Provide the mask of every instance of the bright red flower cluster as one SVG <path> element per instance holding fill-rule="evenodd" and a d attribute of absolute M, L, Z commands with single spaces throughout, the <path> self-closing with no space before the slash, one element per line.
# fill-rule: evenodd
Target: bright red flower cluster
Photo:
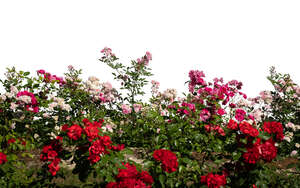
<path fill-rule="evenodd" d="M 61 137 L 56 138 L 58 139 L 52 141 L 50 145 L 45 145 L 42 151 L 42 155 L 41 153 L 40 158 L 43 161 L 47 161 L 52 162 L 48 165 L 49 171 L 51 173 L 54 177 L 60 168 L 59 164 L 61 160 L 58 156 L 59 152 L 63 151 L 62 150 L 62 144 L 60 143 L 61 139 Z"/>
<path fill-rule="evenodd" d="M 261 141 L 258 137 L 256 143 L 252 145 L 253 146 L 247 148 L 247 152 L 243 154 L 243 157 L 247 163 L 254 164 L 260 159 L 262 159 L 266 161 L 266 162 L 270 162 L 276 157 L 277 153 L 277 149 L 275 145 L 275 143 L 271 138 L 263 143 L 261 143 Z"/>
<path fill-rule="evenodd" d="M 207 188 L 218 188 L 225 185 L 226 183 L 226 176 L 224 174 L 220 175 L 211 173 L 208 174 L 204 176 L 201 176 L 201 183 L 205 184 L 209 187 Z"/>
<path fill-rule="evenodd" d="M 90 147 L 89 148 L 89 154 L 88 161 L 89 159 L 91 163 L 95 163 L 99 161 L 100 159 L 100 155 L 110 153 L 106 150 L 111 148 L 112 141 L 111 141 L 109 136 L 105 135 L 106 136 L 100 136 L 99 135 L 98 140 L 94 141 Z"/>
<path fill-rule="evenodd" d="M 266 162 L 270 162 L 276 157 L 277 153 L 277 149 L 275 145 L 275 143 L 272 138 L 271 138 L 266 141 L 262 143 L 261 142 L 261 141 L 258 137 L 256 143 L 251 145 L 247 148 L 247 152 L 243 154 L 243 157 L 247 163 L 255 164 L 257 160 L 262 159 L 266 161 Z M 266 132 L 270 134 L 275 134 L 275 139 L 281 141 L 283 138 L 283 127 L 281 123 L 277 122 L 264 122 L 263 129 Z M 251 134 L 251 131 L 248 133 Z M 256 132 L 255 135 L 257 134 L 258 135 Z M 249 129 L 244 129 L 247 130 Z"/>
<path fill-rule="evenodd" d="M 4 153 L 0 152 L 0 164 L 3 164 L 7 162 L 7 157 Z"/>
<path fill-rule="evenodd" d="M 34 95 L 33 93 L 26 91 L 21 91 L 17 93 L 16 97 L 27 96 L 29 96 L 31 98 L 31 102 L 30 104 L 26 104 L 26 110 L 29 111 L 36 113 L 40 112 L 39 111 L 39 109 L 38 105 L 37 100 Z"/>
<path fill-rule="evenodd" d="M 164 149 L 154 150 L 153 156 L 156 161 L 158 161 L 162 162 L 162 164 L 161 166 L 163 170 L 169 173 L 175 172 L 177 169 L 178 165 L 178 161 L 176 155 L 177 154 L 175 154 L 169 150 Z"/>
<path fill-rule="evenodd" d="M 233 121 L 235 120 L 230 119 L 228 125 L 227 123 L 227 128 L 231 129 L 232 130 L 237 130 L 238 129 L 238 125 L 237 122 Z"/>
<path fill-rule="evenodd" d="M 124 165 L 127 168 L 125 169 L 119 169 L 119 173 L 116 178 L 117 180 L 117 182 L 111 182 L 106 185 L 106 188 L 150 188 L 154 181 L 150 174 L 146 171 L 138 172 L 135 166 L 128 163 Z"/>
<path fill-rule="evenodd" d="M 283 127 L 281 123 L 280 122 L 276 122 L 274 121 L 272 122 L 264 122 L 263 129 L 266 132 L 270 134 L 275 134 L 276 140 L 281 141 L 282 141 L 284 137 L 283 132 Z"/>
<path fill-rule="evenodd" d="M 252 125 L 247 122 L 244 121 L 240 123 L 239 126 L 240 130 L 243 134 L 248 135 L 253 137 L 257 137 L 259 134 L 258 130 L 252 126 Z"/>
<path fill-rule="evenodd" d="M 72 140 L 78 140 L 81 136 L 83 129 L 81 128 L 82 127 L 76 124 L 72 125 L 72 126 L 67 128 L 67 133 L 68 137 Z"/>
<path fill-rule="evenodd" d="M 63 125 L 62 130 L 66 132 L 67 132 L 68 137 L 72 140 L 78 140 L 81 136 L 83 132 L 86 135 L 88 139 L 91 144 L 89 147 L 89 155 L 88 160 L 93 164 L 99 161 L 100 160 L 100 156 L 104 154 L 108 154 L 109 152 L 108 150 L 120 151 L 124 149 L 125 147 L 123 144 L 119 145 L 112 145 L 112 142 L 110 137 L 106 135 L 102 136 L 99 135 L 101 129 L 100 129 L 104 121 L 101 119 L 98 121 L 90 122 L 86 117 L 83 121 L 85 128 L 83 128 L 79 125 L 75 124 L 69 127 L 67 126 L 69 125 Z M 80 147 L 83 148 L 85 147 Z"/>

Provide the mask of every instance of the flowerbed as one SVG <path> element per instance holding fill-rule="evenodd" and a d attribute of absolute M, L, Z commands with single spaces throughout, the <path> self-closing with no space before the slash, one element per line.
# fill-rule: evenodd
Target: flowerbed
<path fill-rule="evenodd" d="M 68 178 L 69 170 L 84 186 L 97 187 L 243 187 L 272 187 L 295 186 L 300 183 L 298 153 L 300 145 L 300 118 L 299 109 L 300 87 L 292 81 L 288 74 L 281 75 L 271 68 L 269 79 L 274 86 L 275 91 L 262 91 L 258 97 L 249 99 L 241 90 L 243 84 L 236 80 L 226 82 L 221 78 L 216 78 L 211 81 L 206 81 L 204 71 L 190 70 L 188 84 L 189 92 L 178 98 L 176 89 L 168 89 L 164 92 L 159 91 L 159 82 L 151 80 L 151 98 L 147 101 L 141 99 L 145 93 L 144 88 L 149 82 L 148 77 L 153 76 L 149 67 L 152 56 L 149 52 L 136 60 L 132 60 L 129 66 L 122 64 L 109 47 L 101 50 L 103 57 L 99 60 L 111 67 L 113 78 L 121 84 L 117 90 L 108 82 L 101 82 L 97 77 L 91 77 L 85 82 L 80 77 L 81 71 L 69 66 L 63 78 L 41 70 L 37 70 L 37 75 L 31 78 L 29 72 L 18 71 L 14 68 L 7 69 L 6 79 L 0 81 L 5 91 L 0 97 L 0 125 L 1 137 L 0 164 L 1 186 L 16 187 L 28 186 L 33 187 L 61 186 L 60 180 Z M 24 168 L 28 161 L 19 159 L 23 157 L 34 157 L 32 151 L 40 151 L 36 168 Z M 286 159 L 296 160 L 285 168 L 293 169 L 290 171 L 281 170 L 277 164 Z M 136 160 L 131 160 L 134 153 L 131 148 L 137 148 L 141 150 Z M 73 167 L 68 170 L 62 165 L 67 162 Z"/>

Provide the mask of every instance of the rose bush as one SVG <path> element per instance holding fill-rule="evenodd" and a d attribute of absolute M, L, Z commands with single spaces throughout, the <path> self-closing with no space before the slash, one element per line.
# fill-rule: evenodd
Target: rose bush
<path fill-rule="evenodd" d="M 276 87 L 275 92 L 262 92 L 259 98 L 249 99 L 241 90 L 243 84 L 236 80 L 225 82 L 221 77 L 208 81 L 203 71 L 191 70 L 187 81 L 189 92 L 178 98 L 176 89 L 159 90 L 159 82 L 152 80 L 151 97 L 149 101 L 143 100 L 145 87 L 149 82 L 148 77 L 153 76 L 149 67 L 152 56 L 150 52 L 126 65 L 122 64 L 110 48 L 103 48 L 100 61 L 112 68 L 114 79 L 119 82 L 120 88 L 116 89 L 108 82 L 102 82 L 93 76 L 84 81 L 80 78 L 81 71 L 69 65 L 67 73 L 62 77 L 51 74 L 44 70 L 37 70 L 35 77 L 31 77 L 29 72 L 17 71 L 13 68 L 7 70 L 6 79 L 1 80 L 5 92 L 0 95 L 0 113 L 1 137 L 0 163 L 1 185 L 14 187 L 19 186 L 55 186 L 58 178 L 66 178 L 65 169 L 69 168 L 85 186 L 128 187 L 219 187 L 223 186 L 236 187 L 249 187 L 255 185 L 259 187 L 289 185 L 296 185 L 298 180 L 289 178 L 292 174 L 282 174 L 273 170 L 272 161 L 280 160 L 277 156 L 290 151 L 294 147 L 298 147 L 298 129 L 299 87 L 290 81 L 289 77 L 272 72 L 269 78 Z M 20 168 L 29 162 L 17 160 L 26 156 L 34 157 L 31 151 L 38 151 L 39 162 L 32 168 Z M 289 136 L 293 138 L 293 146 L 285 147 Z M 299 165 L 295 169 L 299 173 Z M 134 155 L 138 148 L 140 152 Z"/>

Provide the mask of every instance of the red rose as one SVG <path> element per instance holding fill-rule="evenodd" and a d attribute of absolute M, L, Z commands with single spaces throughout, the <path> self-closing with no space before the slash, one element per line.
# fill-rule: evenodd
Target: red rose
<path fill-rule="evenodd" d="M 55 176 L 59 169 L 60 169 L 59 162 L 60 164 L 60 160 L 61 159 L 57 158 L 51 162 L 48 166 L 49 168 L 49 172 L 53 175 L 51 176 Z"/>
<path fill-rule="evenodd" d="M 257 137 L 259 134 L 258 130 L 256 128 L 252 127 L 252 125 L 247 122 L 244 121 L 239 124 L 239 129 L 240 127 L 241 132 L 247 135 L 249 135 L 253 137 Z"/>
<path fill-rule="evenodd" d="M 97 140 L 93 142 L 89 149 L 90 154 L 99 155 L 103 153 L 104 153 L 105 149 L 105 147 L 101 141 L 102 140 Z"/>
<path fill-rule="evenodd" d="M 49 161 L 51 161 L 55 159 L 55 157 L 59 156 L 58 155 L 56 151 L 52 150 L 50 150 L 49 152 L 48 150 L 47 157 Z"/>
<path fill-rule="evenodd" d="M 111 145 L 112 142 L 109 136 L 105 135 L 102 137 L 100 137 L 103 143 L 103 145 L 107 146 Z"/>
<path fill-rule="evenodd" d="M 130 163 L 126 163 L 124 166 L 127 168 L 125 169 L 119 169 L 119 174 L 117 176 L 118 179 L 131 178 L 137 178 L 139 173 L 138 172 L 135 166 L 133 165 L 128 164 Z"/>
<path fill-rule="evenodd" d="M 84 130 L 89 140 L 90 141 L 91 141 L 99 136 L 98 134 L 99 132 L 98 127 L 94 126 L 86 126 Z"/>
<path fill-rule="evenodd" d="M 5 164 L 3 163 L 7 162 L 7 157 L 4 153 L 0 152 L 0 164 Z"/>
<path fill-rule="evenodd" d="M 132 187 L 139 188 L 151 188 L 151 184 L 153 184 L 153 179 L 148 172 L 144 171 L 140 172 L 138 172 L 135 166 L 128 163 L 124 165 L 127 168 L 123 169 L 119 169 L 119 173 L 116 178 L 117 180 L 117 182 L 111 182 L 106 185 L 106 188 L 134 188 Z"/>
<path fill-rule="evenodd" d="M 97 155 L 91 154 L 88 158 L 88 159 L 92 164 L 96 163 L 101 159 L 99 155 Z"/>
<path fill-rule="evenodd" d="M 11 143 L 15 143 L 16 140 L 13 138 L 7 140 L 7 144 L 10 145 Z"/>
<path fill-rule="evenodd" d="M 239 121 L 243 121 L 246 114 L 246 112 L 242 109 L 237 109 L 235 113 L 235 118 Z"/>
<path fill-rule="evenodd" d="M 107 188 L 117 188 L 118 186 L 119 185 L 115 182 L 111 182 L 107 184 L 106 187 Z"/>
<path fill-rule="evenodd" d="M 268 162 L 270 162 L 276 157 L 277 153 L 277 148 L 275 146 L 275 142 L 271 139 L 270 139 L 264 143 L 260 146 L 261 151 L 261 155 L 264 160 Z"/>
<path fill-rule="evenodd" d="M 66 124 L 65 123 L 62 127 L 62 131 L 66 132 L 68 129 L 68 125 Z"/>
<path fill-rule="evenodd" d="M 224 174 L 222 175 L 215 174 L 211 173 L 210 173 L 205 176 L 201 176 L 201 183 L 205 184 L 210 188 L 218 188 L 222 186 L 226 185 L 226 178 Z"/>
<path fill-rule="evenodd" d="M 112 149 L 116 151 L 120 151 L 124 149 L 125 147 L 125 145 L 123 144 L 119 144 L 116 146 L 112 146 Z"/>
<path fill-rule="evenodd" d="M 161 166 L 163 170 L 169 173 L 176 171 L 178 166 L 178 162 L 177 159 L 176 154 L 175 154 L 168 150 L 164 149 L 154 150 L 153 156 L 155 160 L 160 161 L 162 162 L 162 166 Z"/>
<path fill-rule="evenodd" d="M 276 122 L 274 121 L 272 122 L 264 122 L 263 129 L 266 132 L 270 134 L 272 134 L 272 133 L 276 135 L 276 139 L 280 141 L 282 141 L 284 137 L 283 132 L 283 127 L 281 123 L 280 122 Z"/>
<path fill-rule="evenodd" d="M 67 134 L 70 139 L 77 140 L 81 137 L 82 130 L 83 130 L 79 125 L 75 124 L 73 125 L 66 130 L 68 130 Z"/>
<path fill-rule="evenodd" d="M 142 171 L 140 175 L 140 179 L 144 182 L 148 184 L 153 184 L 154 182 L 154 181 L 151 175 L 146 171 Z"/>
<path fill-rule="evenodd" d="M 91 121 L 88 120 L 90 119 L 85 118 L 81 121 L 85 124 L 86 124 Z"/>
<path fill-rule="evenodd" d="M 258 147 L 255 146 L 247 148 L 247 152 L 243 154 L 243 159 L 244 157 L 245 162 L 252 164 L 254 164 L 259 160 L 260 156 Z"/>
<path fill-rule="evenodd" d="M 238 129 L 238 125 L 237 122 L 233 121 L 235 120 L 230 119 L 228 125 L 227 123 L 227 128 L 234 130 L 237 130 Z"/>

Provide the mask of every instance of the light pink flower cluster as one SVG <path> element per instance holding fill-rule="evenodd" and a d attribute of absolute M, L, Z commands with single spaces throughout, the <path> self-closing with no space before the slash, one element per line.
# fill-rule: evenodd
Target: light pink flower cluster
<path fill-rule="evenodd" d="M 152 54 L 151 53 L 147 51 L 145 55 L 142 57 L 137 59 L 137 62 L 138 64 L 147 66 L 152 59 Z"/>
<path fill-rule="evenodd" d="M 99 96 L 100 96 L 100 100 L 104 103 L 107 102 L 111 102 L 115 99 L 116 93 L 115 95 L 116 91 L 112 86 L 110 82 L 106 82 L 101 84 L 102 86 L 101 92 Z"/>
<path fill-rule="evenodd" d="M 259 94 L 261 98 L 265 103 L 270 104 L 271 103 L 273 99 L 270 91 L 261 91 Z"/>
<path fill-rule="evenodd" d="M 142 107 L 142 105 L 140 104 L 133 104 L 134 111 L 137 113 L 141 111 Z"/>
<path fill-rule="evenodd" d="M 102 49 L 101 52 L 102 53 L 107 57 L 110 57 L 115 56 L 114 52 L 113 54 L 111 48 L 106 47 Z"/>
<path fill-rule="evenodd" d="M 151 92 L 153 95 L 158 93 L 158 91 L 160 84 L 158 81 L 153 80 L 151 81 L 152 87 L 151 88 Z"/>
<path fill-rule="evenodd" d="M 126 105 L 127 104 L 122 104 L 122 106 L 121 106 L 123 114 L 130 114 L 132 110 L 131 110 L 130 106 Z"/>

